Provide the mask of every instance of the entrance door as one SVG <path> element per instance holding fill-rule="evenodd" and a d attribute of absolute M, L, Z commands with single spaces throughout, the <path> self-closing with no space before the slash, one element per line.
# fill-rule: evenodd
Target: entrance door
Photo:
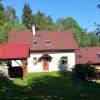
<path fill-rule="evenodd" d="M 43 69 L 44 71 L 48 71 L 49 67 L 49 64 L 47 60 L 45 59 L 43 59 Z"/>

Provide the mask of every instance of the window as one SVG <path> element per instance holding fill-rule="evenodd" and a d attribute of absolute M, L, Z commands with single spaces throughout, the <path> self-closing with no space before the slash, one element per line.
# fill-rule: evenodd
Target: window
<path fill-rule="evenodd" d="M 81 54 L 77 54 L 77 55 L 78 58 L 82 58 L 84 56 Z"/>
<path fill-rule="evenodd" d="M 67 57 L 63 57 L 61 58 L 62 64 L 67 64 Z"/>
<path fill-rule="evenodd" d="M 45 40 L 45 44 L 47 45 L 51 45 L 51 41 L 49 40 Z"/>
<path fill-rule="evenodd" d="M 100 57 L 100 53 L 97 53 L 96 55 L 99 59 Z"/>
<path fill-rule="evenodd" d="M 37 40 L 33 40 L 32 44 L 34 45 L 38 45 L 38 41 Z"/>
<path fill-rule="evenodd" d="M 33 60 L 33 64 L 36 65 L 37 63 L 37 57 L 34 57 Z"/>

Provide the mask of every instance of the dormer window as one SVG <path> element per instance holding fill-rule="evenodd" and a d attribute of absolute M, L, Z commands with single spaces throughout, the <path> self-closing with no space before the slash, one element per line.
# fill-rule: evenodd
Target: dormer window
<path fill-rule="evenodd" d="M 45 44 L 47 45 L 51 45 L 51 40 L 45 40 Z"/>
<path fill-rule="evenodd" d="M 34 45 L 38 45 L 38 41 L 37 40 L 33 40 L 32 43 Z"/>
<path fill-rule="evenodd" d="M 84 56 L 81 54 L 77 54 L 77 55 L 78 58 L 82 58 Z"/>
<path fill-rule="evenodd" d="M 96 55 L 99 59 L 100 57 L 100 53 L 97 53 Z"/>

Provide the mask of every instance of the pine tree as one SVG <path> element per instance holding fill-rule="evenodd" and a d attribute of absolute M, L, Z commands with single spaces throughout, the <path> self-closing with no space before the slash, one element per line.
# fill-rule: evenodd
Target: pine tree
<path fill-rule="evenodd" d="M 31 29 L 32 23 L 32 11 L 29 5 L 30 4 L 25 4 L 23 8 L 22 21 L 24 25 L 25 25 L 27 29 Z"/>

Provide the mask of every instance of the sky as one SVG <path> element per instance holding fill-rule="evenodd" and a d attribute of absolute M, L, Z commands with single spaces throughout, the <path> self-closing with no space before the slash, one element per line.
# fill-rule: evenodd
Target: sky
<path fill-rule="evenodd" d="M 23 7 L 25 3 L 28 3 L 29 4 L 33 14 L 37 13 L 38 9 L 39 10 L 43 12 L 47 15 L 50 15 L 54 21 L 55 23 L 56 21 L 56 20 L 60 18 L 73 17 L 83 29 L 84 29 L 88 28 L 87 29 L 88 32 L 93 31 L 95 31 L 96 27 L 94 23 L 96 22 L 96 23 L 100 24 L 100 9 L 96 9 L 98 8 L 96 7 L 99 2 L 100 4 L 100 0 L 3 0 L 2 2 L 5 7 L 10 6 L 16 9 L 16 13 L 20 20 L 21 20 L 22 12 Z"/>

